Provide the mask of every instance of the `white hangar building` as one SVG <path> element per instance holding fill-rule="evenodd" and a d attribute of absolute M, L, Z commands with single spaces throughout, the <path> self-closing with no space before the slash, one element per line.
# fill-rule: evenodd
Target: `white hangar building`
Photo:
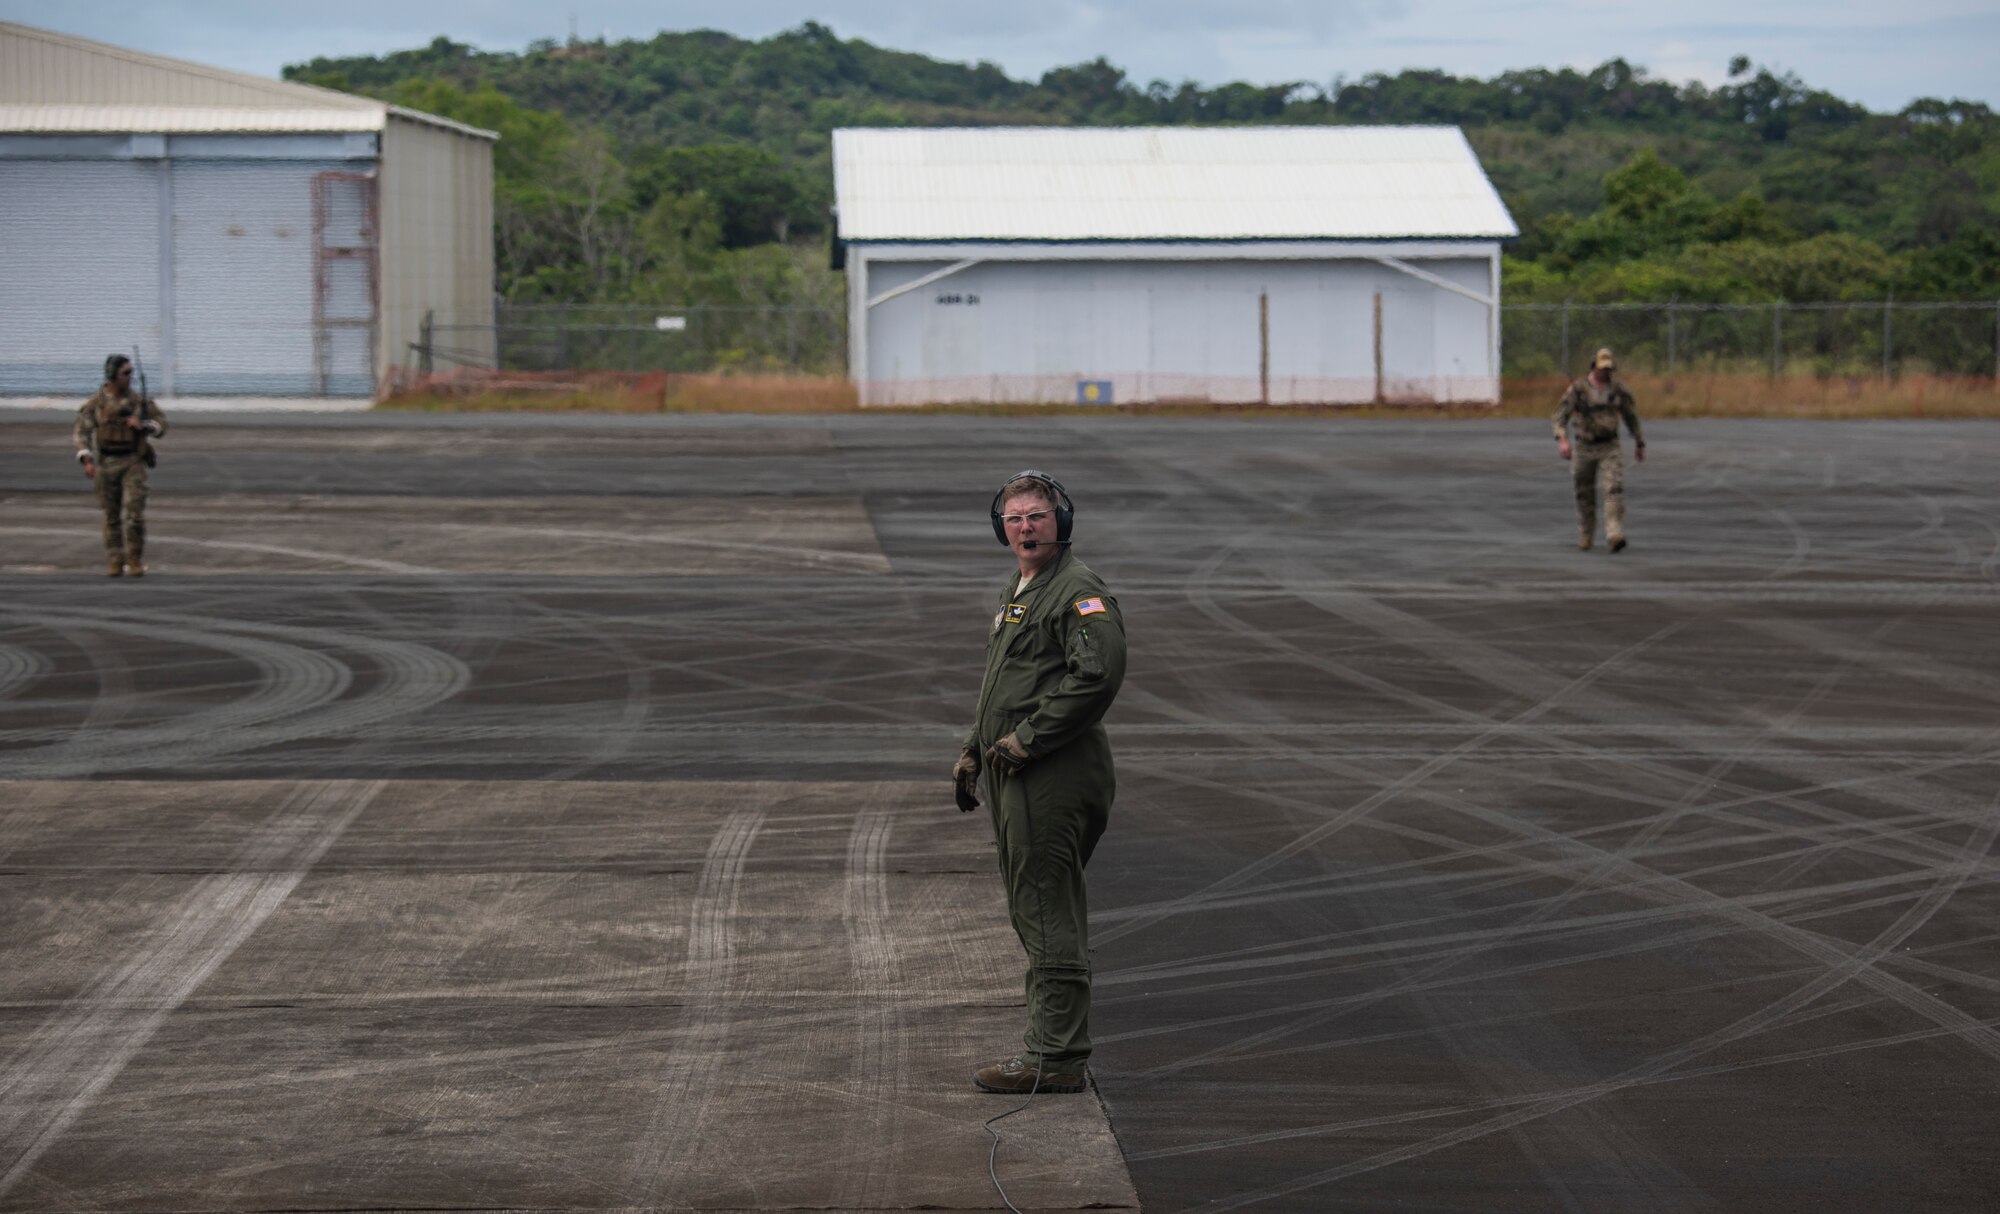
<path fill-rule="evenodd" d="M 843 129 L 833 132 L 838 242 L 849 282 L 850 369 L 865 405 L 938 401 L 1347 403 L 1498 401 L 1500 242 L 1519 232 L 1461 132 L 1455 127 Z"/>
<path fill-rule="evenodd" d="M 410 364 L 427 313 L 439 324 L 493 324 L 492 133 L 360 97 L 163 58 L 14 24 L 0 23 L 0 396 L 83 396 L 99 384 L 105 354 L 139 348 L 155 396 L 372 397 L 388 368 Z"/>

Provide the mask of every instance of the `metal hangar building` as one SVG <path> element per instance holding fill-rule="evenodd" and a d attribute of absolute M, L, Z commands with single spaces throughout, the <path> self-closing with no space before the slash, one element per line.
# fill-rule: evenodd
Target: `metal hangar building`
<path fill-rule="evenodd" d="M 847 271 L 851 373 L 865 405 L 947 401 L 1087 403 L 1198 401 L 1251 403 L 1486 402 L 1498 401 L 1500 244 L 1519 232 L 1458 127 L 1325 127 L 840 129 L 833 132 L 838 259 Z"/>
<path fill-rule="evenodd" d="M 361 97 L 154 56 L 15 24 L 0 27 L 0 396 L 80 396 L 94 390 L 107 352 L 139 349 L 155 396 L 372 397 L 389 368 L 409 364 L 427 314 L 438 324 L 492 325 L 493 316 L 492 133 Z"/>

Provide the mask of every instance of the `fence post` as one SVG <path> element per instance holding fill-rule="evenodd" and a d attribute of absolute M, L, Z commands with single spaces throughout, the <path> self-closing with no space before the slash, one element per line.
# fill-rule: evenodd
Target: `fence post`
<path fill-rule="evenodd" d="M 1571 299 L 1566 297 L 1563 307 L 1561 327 L 1561 367 L 1566 378 L 1570 375 L 1570 335 Z"/>
<path fill-rule="evenodd" d="M 2000 300 L 1995 300 L 1995 353 L 1994 372 L 1996 384 L 2000 384 Z"/>
<path fill-rule="evenodd" d="M 1259 360 L 1260 404 L 1270 405 L 1270 332 L 1268 291 L 1261 291 L 1258 300 L 1259 336 Z M 1377 334 L 1377 348 L 1379 352 L 1379 332 L 1380 298 L 1379 293 L 1376 298 Z"/>
<path fill-rule="evenodd" d="M 1891 290 L 1883 305 L 1882 374 L 1884 382 L 1892 380 L 1892 365 L 1891 360 L 1893 291 Z"/>
<path fill-rule="evenodd" d="M 798 356 L 797 312 L 795 308 L 787 307 L 786 312 L 788 335 L 788 368 L 794 375 L 799 371 Z"/>
<path fill-rule="evenodd" d="M 1774 380 L 1780 376 L 1782 363 L 1782 320 L 1784 301 L 1781 297 L 1773 302 L 1773 320 L 1771 366 L 1771 376 Z"/>
<path fill-rule="evenodd" d="M 426 309 L 420 325 L 420 352 L 419 369 L 422 374 L 429 375 L 433 372 L 433 334 L 434 310 Z"/>
<path fill-rule="evenodd" d="M 1676 365 L 1676 307 L 1677 293 L 1667 304 L 1667 376 L 1670 383 L 1675 373 Z"/>

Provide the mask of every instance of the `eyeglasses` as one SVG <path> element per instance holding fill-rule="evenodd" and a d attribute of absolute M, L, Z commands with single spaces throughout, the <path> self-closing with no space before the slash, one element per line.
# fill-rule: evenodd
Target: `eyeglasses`
<path fill-rule="evenodd" d="M 1044 510 L 1025 514 L 1009 514 L 1002 517 L 1002 523 L 1009 527 L 1017 527 L 1027 523 L 1032 523 L 1038 526 L 1050 518 L 1053 512 L 1048 510 Z"/>

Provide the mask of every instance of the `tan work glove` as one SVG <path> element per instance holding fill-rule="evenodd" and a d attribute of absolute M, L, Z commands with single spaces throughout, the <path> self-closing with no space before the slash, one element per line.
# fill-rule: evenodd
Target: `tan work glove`
<path fill-rule="evenodd" d="M 976 791 L 979 772 L 979 759 L 973 750 L 963 750 L 952 768 L 955 800 L 958 809 L 962 812 L 971 812 L 980 806 Z"/>
<path fill-rule="evenodd" d="M 1014 734 L 1010 732 L 995 743 L 986 753 L 985 760 L 1004 775 L 1016 774 L 1029 762 L 1032 757 L 1023 745 L 1016 740 Z"/>

